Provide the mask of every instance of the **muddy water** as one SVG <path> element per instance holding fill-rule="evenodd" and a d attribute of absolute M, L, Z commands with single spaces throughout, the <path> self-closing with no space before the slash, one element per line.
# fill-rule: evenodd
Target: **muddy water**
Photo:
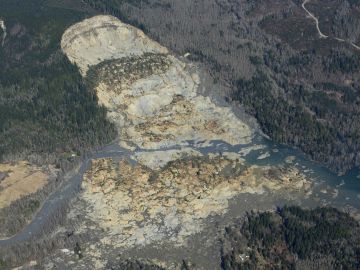
<path fill-rule="evenodd" d="M 360 176 L 360 171 L 355 169 L 342 176 L 338 176 L 319 164 L 310 160 L 302 153 L 298 150 L 291 148 L 275 144 L 268 140 L 260 138 L 259 136 L 258 141 L 264 141 L 267 147 L 264 149 L 257 152 L 255 151 L 248 156 L 247 159 L 250 163 L 261 164 L 267 164 L 272 165 L 280 162 L 291 156 L 295 157 L 292 163 L 311 179 L 312 179 L 315 185 L 312 196 L 309 197 L 323 204 L 327 204 L 339 207 L 350 205 L 360 210 L 360 179 L 357 177 Z M 270 157 L 262 160 L 257 160 L 257 155 L 267 150 L 270 154 Z"/>
<path fill-rule="evenodd" d="M 290 164 L 296 167 L 310 179 L 314 184 L 313 194 L 309 198 L 321 203 L 322 205 L 327 204 L 332 205 L 337 207 L 352 206 L 360 210 L 360 170 L 354 169 L 342 176 L 337 175 L 326 168 L 306 157 L 303 153 L 296 149 L 281 145 L 276 144 L 260 135 L 256 137 L 251 145 L 242 145 L 232 146 L 222 142 L 213 142 L 213 146 L 202 150 L 203 153 L 216 152 L 240 152 L 243 148 L 259 145 L 263 147 L 257 150 L 253 150 L 248 154 L 244 156 L 247 163 L 257 165 L 273 165 Z"/>
<path fill-rule="evenodd" d="M 194 263 L 201 269 L 217 269 L 220 264 L 221 256 L 219 251 L 221 247 L 220 239 L 226 226 L 234 222 L 239 222 L 245 213 L 255 210 L 263 211 L 268 210 L 275 210 L 277 206 L 290 205 L 299 205 L 311 208 L 328 205 L 336 207 L 342 210 L 349 211 L 358 215 L 360 208 L 360 179 L 355 178 L 360 172 L 354 170 L 343 176 L 339 176 L 318 164 L 310 160 L 298 150 L 276 144 L 258 135 L 250 145 L 242 145 L 232 146 L 220 141 L 209 142 L 210 147 L 196 148 L 199 142 L 187 142 L 203 154 L 231 152 L 242 152 L 246 149 L 255 148 L 246 152 L 243 157 L 247 163 L 255 165 L 295 166 L 313 181 L 314 187 L 311 194 L 296 191 L 290 192 L 285 191 L 267 192 L 263 194 L 241 194 L 230 200 L 228 212 L 221 216 L 215 215 L 208 218 L 202 231 L 190 237 L 185 247 L 176 247 L 170 242 L 163 242 L 160 246 L 158 243 L 142 247 L 138 247 L 128 250 L 122 251 L 122 257 L 143 258 L 176 263 L 181 258 Z M 161 252 L 166 249 L 166 253 Z"/>
<path fill-rule="evenodd" d="M 88 170 L 91 159 L 107 157 L 129 156 L 128 150 L 121 148 L 116 144 L 107 146 L 100 150 L 91 154 L 87 157 L 84 160 L 79 167 L 70 172 L 66 175 L 64 183 L 53 193 L 50 196 L 45 202 L 40 210 L 29 224 L 20 232 L 11 238 L 0 240 L 0 246 L 6 246 L 16 244 L 27 241 L 33 238 L 37 238 L 45 232 L 49 231 L 49 227 L 56 215 L 60 215 L 70 200 L 74 198 L 79 193 L 83 174 Z"/>
<path fill-rule="evenodd" d="M 150 259 L 150 260 L 179 263 L 179 258 L 192 262 L 200 269 L 218 269 L 221 261 L 221 237 L 226 226 L 240 221 L 244 214 L 253 210 L 257 211 L 274 210 L 279 206 L 288 205 L 298 205 L 310 208 L 328 205 L 342 210 L 349 211 L 359 219 L 360 201 L 360 180 L 356 177 L 360 172 L 354 170 L 343 176 L 339 176 L 318 164 L 310 160 L 298 150 L 273 143 L 259 135 L 254 140 L 253 144 L 232 146 L 220 141 L 209 142 L 210 146 L 196 149 L 204 154 L 213 153 L 240 152 L 247 148 L 253 147 L 258 150 L 252 150 L 244 157 L 248 164 L 261 165 L 274 165 L 295 166 L 313 182 L 314 186 L 311 193 L 294 191 L 290 192 L 286 191 L 266 192 L 262 194 L 240 194 L 230 200 L 227 213 L 221 216 L 217 215 L 211 216 L 204 222 L 205 226 L 201 232 L 190 237 L 184 247 L 176 247 L 170 242 L 163 242 L 123 251 L 121 257 L 125 259 L 129 257 Z M 188 142 L 190 146 L 196 146 L 200 142 Z"/>

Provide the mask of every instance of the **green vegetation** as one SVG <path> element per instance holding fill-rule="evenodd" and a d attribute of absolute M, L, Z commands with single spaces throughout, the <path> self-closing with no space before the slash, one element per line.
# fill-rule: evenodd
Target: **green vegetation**
<path fill-rule="evenodd" d="M 247 219 L 241 227 L 231 227 L 226 229 L 226 238 L 233 250 L 223 255 L 222 260 L 222 269 L 311 269 L 311 266 L 323 264 L 324 269 L 360 269 L 360 224 L 348 215 L 333 208 L 318 208 L 314 210 L 305 210 L 298 207 L 283 207 L 276 213 L 264 213 L 248 215 Z"/>
<path fill-rule="evenodd" d="M 74 253 L 79 257 L 77 258 L 82 259 L 83 257 L 82 250 L 79 243 L 77 241 L 74 248 Z"/>
<path fill-rule="evenodd" d="M 322 64 L 324 65 L 324 69 L 330 72 L 351 73 L 358 72 L 360 69 L 360 54 L 356 55 L 346 54 L 343 52 L 335 52 Z"/>
<path fill-rule="evenodd" d="M 308 153 L 311 157 L 328 165 L 333 169 L 338 171 L 350 169 L 356 162 L 360 147 L 360 142 L 356 138 L 360 138 L 359 126 L 360 106 L 360 87 L 355 84 L 351 85 L 345 85 L 326 82 L 316 82 L 312 85 L 304 85 L 291 82 L 287 79 L 270 80 L 269 76 L 259 71 L 254 77 L 249 80 L 240 79 L 236 83 L 236 89 L 232 95 L 232 99 L 240 101 L 244 105 L 248 112 L 257 118 L 263 130 L 277 142 L 293 145 Z M 296 58 L 290 58 L 291 64 L 285 72 L 293 72 L 292 67 L 299 65 L 303 68 L 304 61 L 297 61 Z M 272 65 L 276 65 L 276 61 L 272 61 Z"/>
<path fill-rule="evenodd" d="M 31 201 L 26 205 L 27 209 L 26 207 L 25 212 L 24 214 L 30 216 L 39 209 L 40 205 L 40 204 L 39 200 L 35 200 L 37 199 L 33 200 L 29 200 Z"/>
<path fill-rule="evenodd" d="M 123 5 L 124 4 L 130 4 L 132 5 L 140 8 L 142 3 L 149 4 L 149 0 L 84 0 L 84 2 L 88 4 L 90 6 L 104 13 L 111 14 L 115 16 L 124 22 L 132 25 L 146 32 L 146 28 L 145 28 L 144 24 L 138 22 L 138 20 L 130 19 L 119 7 Z"/>
<path fill-rule="evenodd" d="M 0 258 L 0 270 L 5 270 L 6 269 L 6 265 L 5 262 L 3 262 Z"/>
<path fill-rule="evenodd" d="M 70 151 L 81 152 L 87 148 L 108 142 L 115 134 L 114 128 L 106 119 L 106 110 L 97 104 L 97 97 L 93 90 L 88 88 L 79 73 L 77 67 L 70 63 L 62 53 L 60 47 L 61 36 L 67 27 L 84 18 L 87 14 L 77 11 L 46 6 L 47 1 L 39 0 L 19 1 L 0 0 L 0 16 L 6 23 L 9 32 L 4 45 L 0 50 L 0 159 L 23 158 L 30 154 L 36 153 L 40 155 Z"/>
<path fill-rule="evenodd" d="M 360 40 L 360 1 L 356 0 L 312 0 L 307 3 L 307 9 L 315 15 L 319 19 L 319 23 L 321 31 L 327 35 L 334 37 L 341 38 L 346 40 L 350 40 L 358 44 Z"/>

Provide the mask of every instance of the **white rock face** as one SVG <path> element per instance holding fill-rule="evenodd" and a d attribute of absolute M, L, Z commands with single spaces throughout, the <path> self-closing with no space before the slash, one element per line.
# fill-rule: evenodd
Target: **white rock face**
<path fill-rule="evenodd" d="M 95 65 L 105 60 L 112 59 L 116 59 L 131 55 L 140 55 L 146 52 L 161 53 L 167 53 L 168 50 L 149 38 L 140 30 L 129 25 L 123 23 L 116 18 L 111 16 L 100 15 L 85 20 L 70 27 L 64 34 L 61 41 L 61 47 L 71 61 L 77 64 L 84 76 L 90 66 Z"/>
<path fill-rule="evenodd" d="M 5 22 L 4 21 L 0 19 L 0 27 L 3 31 L 4 32 L 2 38 L 1 45 L 3 46 L 5 41 L 6 35 L 7 35 Z"/>

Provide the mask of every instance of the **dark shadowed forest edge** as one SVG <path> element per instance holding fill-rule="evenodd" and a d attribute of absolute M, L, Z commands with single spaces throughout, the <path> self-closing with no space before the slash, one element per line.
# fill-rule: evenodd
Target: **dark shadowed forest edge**
<path fill-rule="evenodd" d="M 360 142 L 359 137 L 360 109 L 360 51 L 346 43 L 338 41 L 335 37 L 344 38 L 355 43 L 360 40 L 359 25 L 360 2 L 356 1 L 310 1 L 307 5 L 312 12 L 319 16 L 320 25 L 330 37 L 326 39 L 319 37 L 314 22 L 311 18 L 307 18 L 299 0 L 271 1 L 259 0 L 255 1 L 241 0 L 194 1 L 144 0 L 84 0 L 93 7 L 102 12 L 109 13 L 144 30 L 150 36 L 179 54 L 191 53 L 190 58 L 207 64 L 212 71 L 215 80 L 223 80 L 233 86 L 233 93 L 223 93 L 229 100 L 242 103 L 248 112 L 257 118 L 264 132 L 277 142 L 297 147 L 317 161 L 321 162 L 334 171 L 341 173 L 360 165 Z"/>
<path fill-rule="evenodd" d="M 227 270 L 254 269 L 299 269 L 303 270 L 320 268 L 318 269 L 360 269 L 360 223 L 345 213 L 341 212 L 333 208 L 328 207 L 309 210 L 294 206 L 285 206 L 274 212 L 248 213 L 246 217 L 235 221 L 224 230 L 223 235 L 220 240 L 220 247 L 221 261 L 213 268 Z M 163 266 L 144 260 L 133 258 L 127 260 L 115 258 L 108 262 L 105 269 L 120 270 L 167 270 Z M 37 242 L 36 247 L 30 246 L 12 248 L 11 252 L 20 252 L 29 253 L 29 250 L 38 256 L 43 253 L 47 254 L 46 247 L 49 243 L 43 242 Z M 79 242 L 72 240 L 74 252 L 81 261 L 83 248 Z M 187 261 L 182 261 L 181 270 L 199 269 Z M 0 269 L 8 269 L 7 263 L 0 260 Z M 62 242 L 66 239 L 52 239 L 50 244 L 56 245 L 55 241 Z M 72 236 L 70 231 L 68 237 Z"/>

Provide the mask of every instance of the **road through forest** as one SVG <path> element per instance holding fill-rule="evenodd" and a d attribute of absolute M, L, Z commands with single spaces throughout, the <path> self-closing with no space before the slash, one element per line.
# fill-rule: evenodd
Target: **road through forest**
<path fill-rule="evenodd" d="M 302 7 L 306 12 L 309 16 L 310 17 L 315 21 L 316 27 L 319 34 L 320 38 L 329 38 L 329 36 L 321 32 L 319 24 L 319 19 L 307 9 L 305 5 L 310 2 L 310 0 L 306 0 L 302 3 Z M 355 44 L 351 42 L 340 38 L 334 37 L 335 40 L 342 42 L 348 43 L 355 48 L 359 50 L 360 50 L 360 46 L 358 46 Z"/>

